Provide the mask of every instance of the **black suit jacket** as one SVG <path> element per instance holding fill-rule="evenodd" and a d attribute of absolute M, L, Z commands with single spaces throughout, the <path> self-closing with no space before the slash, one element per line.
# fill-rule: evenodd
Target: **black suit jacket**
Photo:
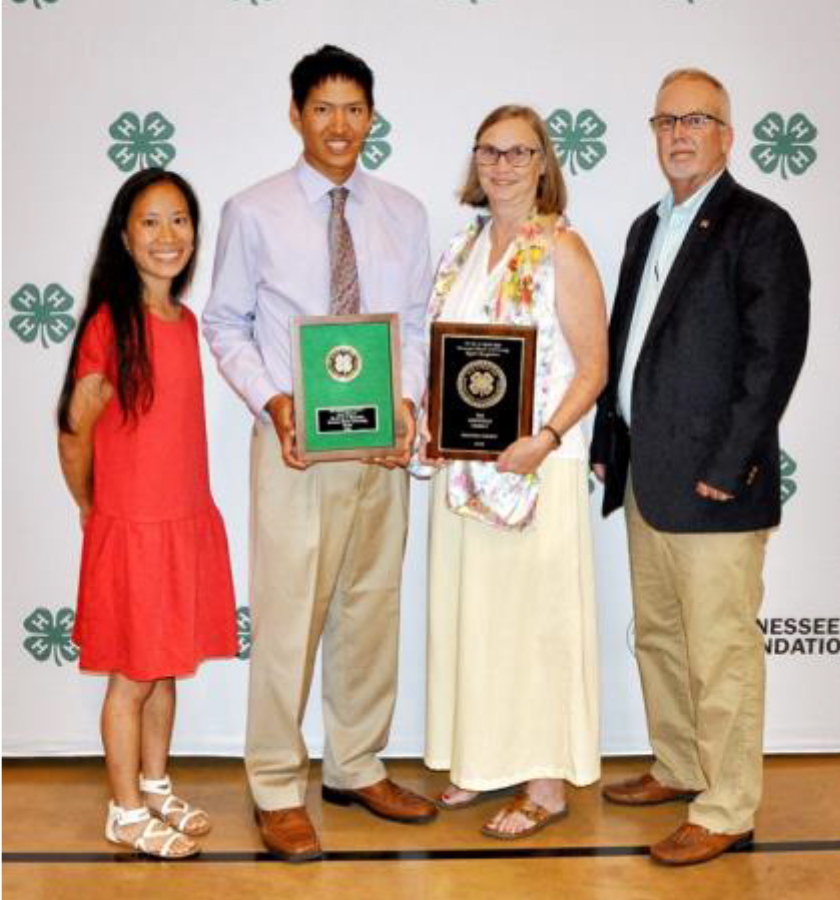
<path fill-rule="evenodd" d="M 655 205 L 633 223 L 628 237 L 610 324 L 610 372 L 608 384 L 599 400 L 590 459 L 607 465 L 603 509 L 604 516 L 622 505 L 630 457 L 634 493 L 642 516 L 656 529 L 672 532 L 746 531 L 775 526 L 781 516 L 778 425 L 801 368 L 807 342 L 810 278 L 804 247 L 792 218 L 773 202 L 743 188 L 724 171 L 698 211 L 666 279 L 640 352 L 633 379 L 630 433 L 620 418 L 617 405 L 617 388 L 635 302 L 658 218 Z M 698 480 L 736 496 L 731 502 L 715 502 L 695 495 Z"/>

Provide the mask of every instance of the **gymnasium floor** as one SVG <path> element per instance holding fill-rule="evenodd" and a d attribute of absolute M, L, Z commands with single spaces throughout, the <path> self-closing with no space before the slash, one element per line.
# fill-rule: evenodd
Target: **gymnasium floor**
<path fill-rule="evenodd" d="M 838 900 L 840 896 L 840 756 L 768 757 L 765 766 L 765 800 L 756 829 L 756 842 L 751 851 L 731 853 L 703 866 L 674 870 L 653 864 L 645 852 L 648 844 L 666 835 L 682 821 L 684 808 L 681 804 L 634 810 L 602 802 L 598 786 L 569 791 L 571 816 L 528 840 L 504 843 L 482 837 L 477 830 L 494 809 L 490 804 L 442 815 L 428 826 L 402 826 L 382 821 L 357 808 L 321 807 L 318 765 L 314 766 L 307 804 L 328 855 L 324 861 L 293 866 L 273 860 L 264 853 L 254 824 L 241 760 L 181 758 L 173 763 L 172 774 L 181 793 L 205 807 L 214 819 L 214 831 L 203 841 L 204 853 L 194 862 L 166 863 L 143 860 L 104 841 L 102 831 L 108 794 L 101 760 L 5 760 L 3 768 L 3 898 L 27 900 L 169 900 L 173 898 L 291 898 L 297 900 L 437 900 L 441 898 L 561 898 L 597 900 Z M 430 795 L 444 787 L 444 775 L 429 772 L 416 760 L 391 761 L 389 774 L 410 787 Z M 603 774 L 605 782 L 645 771 L 645 759 L 606 759 Z"/>

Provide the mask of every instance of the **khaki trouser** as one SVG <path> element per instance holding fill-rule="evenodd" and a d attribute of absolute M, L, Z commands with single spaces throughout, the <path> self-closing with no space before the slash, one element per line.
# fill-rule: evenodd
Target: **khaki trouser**
<path fill-rule="evenodd" d="M 245 765 L 254 799 L 260 809 L 271 810 L 303 805 L 308 772 L 308 756 L 301 730 L 318 646 L 323 633 L 322 673 L 325 738 L 323 782 L 335 788 L 359 788 L 385 778 L 384 766 L 376 756 L 387 743 L 395 700 L 399 613 L 399 591 L 408 517 L 408 477 L 404 470 L 346 461 L 315 464 L 300 472 L 284 465 L 274 427 L 259 422 L 254 428 L 251 459 L 250 567 L 252 635 Z"/>
<path fill-rule="evenodd" d="M 650 738 L 655 758 L 651 773 L 661 784 L 701 791 L 689 808 L 688 820 L 718 833 L 739 833 L 751 829 L 761 796 L 765 668 L 763 638 L 756 620 L 763 594 L 762 571 L 769 531 L 730 533 L 665 533 L 653 529 L 641 516 L 629 486 L 625 500 L 635 616 L 636 655 L 640 671 Z"/>

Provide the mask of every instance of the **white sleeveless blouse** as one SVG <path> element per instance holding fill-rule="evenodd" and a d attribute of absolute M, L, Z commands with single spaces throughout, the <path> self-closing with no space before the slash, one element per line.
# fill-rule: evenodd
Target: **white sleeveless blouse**
<path fill-rule="evenodd" d="M 557 408 L 575 373 L 575 362 L 557 317 L 555 302 L 554 258 L 550 256 L 538 271 L 534 296 L 535 308 L 533 317 L 538 326 L 536 378 L 533 430 L 535 434 Z M 490 222 L 482 230 L 447 297 L 439 317 L 441 321 L 476 323 L 490 323 L 487 313 L 488 297 L 495 297 L 515 244 L 513 241 L 503 256 L 488 273 L 490 246 Z M 588 458 L 586 437 L 580 421 L 564 434 L 561 446 L 550 454 L 549 458 L 584 460 Z M 529 319 L 524 319 L 520 324 L 529 324 Z M 540 421 L 540 409 L 545 411 Z"/>

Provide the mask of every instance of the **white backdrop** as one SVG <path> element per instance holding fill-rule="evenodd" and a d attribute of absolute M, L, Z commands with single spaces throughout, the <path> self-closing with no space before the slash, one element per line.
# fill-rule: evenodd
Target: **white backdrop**
<path fill-rule="evenodd" d="M 4 229 L 3 287 L 3 751 L 8 755 L 99 753 L 97 721 L 105 679 L 78 673 L 70 637 L 80 546 L 78 519 L 57 467 L 53 410 L 96 241 L 115 189 L 136 166 L 162 161 L 192 180 L 203 206 L 202 251 L 190 304 L 199 313 L 207 297 L 219 210 L 228 195 L 294 162 L 300 145 L 288 122 L 288 72 L 299 57 L 327 41 L 364 56 L 375 71 L 379 123 L 365 157 L 371 169 L 419 195 L 430 211 L 434 257 L 469 214 L 453 200 L 478 120 L 500 102 L 531 103 L 549 120 L 564 156 L 574 224 L 589 241 L 610 298 L 631 219 L 665 192 L 646 121 L 662 74 L 678 66 L 699 65 L 718 75 L 731 89 L 736 136 L 731 170 L 742 182 L 786 206 L 801 228 L 813 270 L 813 328 L 807 363 L 783 426 L 785 485 L 784 526 L 771 541 L 762 622 L 768 633 L 768 750 L 840 750 L 840 548 L 832 512 L 840 507 L 840 403 L 838 227 L 840 116 L 835 95 L 840 8 L 823 0 L 577 0 L 5 0 L 3 5 Z M 602 662 L 602 744 L 605 754 L 648 750 L 636 667 L 629 649 L 632 625 L 622 517 L 599 520 L 600 489 L 593 490 Z M 230 536 L 239 607 L 247 607 L 247 497 L 249 416 L 203 350 L 213 488 Z M 417 756 L 423 751 L 426 489 L 416 483 L 404 583 L 400 695 L 388 753 Z M 174 750 L 181 753 L 240 754 L 243 746 L 247 662 L 210 662 L 182 684 Z M 319 754 L 322 733 L 317 682 L 305 727 L 311 749 Z M 243 611 L 242 655 L 247 654 L 247 612 Z"/>

